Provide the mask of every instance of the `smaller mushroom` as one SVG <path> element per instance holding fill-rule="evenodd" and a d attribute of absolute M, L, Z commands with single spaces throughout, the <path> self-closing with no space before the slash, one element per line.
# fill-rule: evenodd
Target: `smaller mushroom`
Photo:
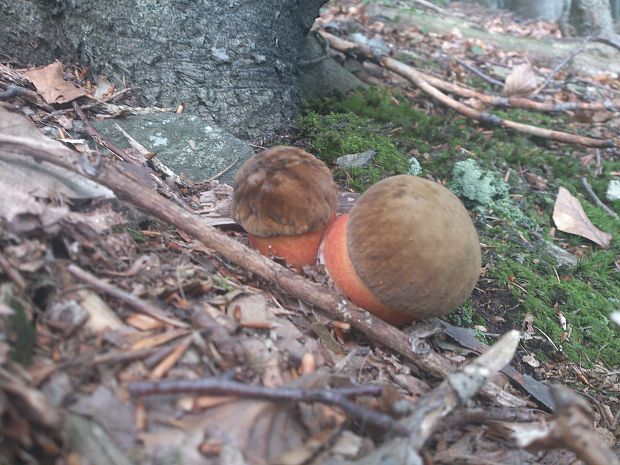
<path fill-rule="evenodd" d="M 374 185 L 359 197 L 348 215 L 343 215 L 334 220 L 325 233 L 319 255 L 334 283 L 354 303 L 390 323 L 400 325 L 445 314 L 460 305 L 470 294 L 478 280 L 480 269 L 480 246 L 476 231 L 466 209 L 457 197 L 440 184 L 414 176 L 402 175 L 385 179 Z"/>
<path fill-rule="evenodd" d="M 299 271 L 305 265 L 314 264 L 323 233 L 328 224 L 335 216 L 337 200 L 337 189 L 330 170 L 324 163 L 308 152 L 294 147 L 277 146 L 259 153 L 246 161 L 241 167 L 236 175 L 232 203 L 232 216 L 248 233 L 249 244 L 263 255 L 283 258 L 287 264 Z"/>

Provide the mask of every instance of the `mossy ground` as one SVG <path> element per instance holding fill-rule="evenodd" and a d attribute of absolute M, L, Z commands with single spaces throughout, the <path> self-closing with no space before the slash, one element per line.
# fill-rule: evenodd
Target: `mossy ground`
<path fill-rule="evenodd" d="M 558 187 L 563 186 L 579 199 L 592 222 L 599 228 L 616 236 L 620 233 L 620 223 L 592 204 L 583 193 L 579 177 L 586 176 L 599 196 L 603 199 L 610 172 L 620 171 L 620 160 L 603 155 L 603 176 L 595 177 L 587 165 L 588 153 L 585 149 L 553 144 L 500 129 L 489 129 L 439 109 L 432 114 L 419 108 L 406 97 L 383 90 L 371 89 L 343 97 L 326 99 L 306 105 L 305 116 L 299 121 L 300 133 L 309 149 L 331 165 L 337 156 L 374 149 L 378 153 L 371 166 L 335 172 L 340 185 L 360 192 L 384 177 L 408 172 L 412 155 L 422 166 L 422 175 L 445 183 L 456 190 L 453 169 L 456 162 L 472 158 L 482 170 L 506 181 L 509 192 L 495 204 L 481 206 L 464 198 L 466 205 L 476 211 L 476 223 L 483 246 L 484 275 L 471 299 L 449 317 L 453 322 L 463 325 L 481 324 L 497 332 L 520 327 L 525 313 L 533 314 L 538 336 L 552 340 L 546 348 L 544 342 L 537 354 L 540 359 L 563 356 L 550 348 L 555 345 L 571 360 L 586 365 L 599 362 L 612 366 L 620 365 L 620 333 L 609 320 L 609 313 L 620 308 L 620 246 L 615 239 L 610 249 L 604 250 L 580 237 L 553 231 L 552 213 Z M 509 111 L 499 116 L 544 127 L 561 129 L 568 124 L 564 116 Z M 551 242 L 579 256 L 577 266 L 559 266 L 544 250 L 545 242 Z M 542 191 L 533 189 L 524 179 L 527 172 L 541 176 L 548 181 L 548 188 Z M 562 329 L 558 316 L 559 311 L 567 318 L 569 333 Z"/>

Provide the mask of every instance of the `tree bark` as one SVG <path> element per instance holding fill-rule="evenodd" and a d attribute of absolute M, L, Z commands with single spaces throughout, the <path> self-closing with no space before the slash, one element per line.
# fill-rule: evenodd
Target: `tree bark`
<path fill-rule="evenodd" d="M 582 36 L 593 35 L 610 35 L 614 34 L 613 23 L 611 12 L 611 5 L 610 0 L 572 0 L 569 16 L 569 22 L 575 29 L 577 34 Z"/>
<path fill-rule="evenodd" d="M 183 102 L 187 110 L 205 117 L 208 122 L 221 126 L 241 137 L 269 134 L 285 128 L 298 114 L 299 97 L 297 64 L 304 39 L 325 0 L 163 0 L 156 2 L 145 0 L 111 0 L 103 2 L 88 2 L 81 0 L 0 0 L 0 60 L 39 65 L 58 59 L 90 68 L 92 79 L 102 72 L 121 85 L 139 86 L 139 104 L 175 106 Z"/>

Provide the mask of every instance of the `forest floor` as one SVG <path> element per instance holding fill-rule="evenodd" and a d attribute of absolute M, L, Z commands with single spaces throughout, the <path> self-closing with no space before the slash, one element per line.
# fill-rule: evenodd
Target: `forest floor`
<path fill-rule="evenodd" d="M 0 318 L 0 414 L 0 463 L 126 464 L 135 463 L 257 463 L 290 464 L 391 463 L 370 454 L 387 444 L 396 455 L 403 447 L 382 422 L 369 419 L 368 410 L 393 418 L 414 418 L 418 407 L 439 391 L 441 367 L 431 374 L 427 357 L 416 364 L 384 341 L 374 341 L 350 322 L 332 318 L 280 286 L 219 255 L 182 229 L 140 212 L 131 203 L 109 200 L 68 205 L 52 195 L 30 212 L 38 227 L 21 224 L 22 232 L 0 231 Z M 435 421 L 424 446 L 417 449 L 427 464 L 457 463 L 556 464 L 579 463 L 566 438 L 527 449 L 515 440 L 520 430 L 543 435 L 555 417 L 550 414 L 548 386 L 559 382 L 572 388 L 587 400 L 595 436 L 618 454 L 620 431 L 620 331 L 610 317 L 620 309 L 620 200 L 607 200 L 609 186 L 620 180 L 620 112 L 620 78 L 612 72 L 577 71 L 573 64 L 591 43 L 574 41 L 571 53 L 555 24 L 520 20 L 508 14 L 455 4 L 447 14 L 375 2 L 339 1 L 326 6 L 316 27 L 346 39 L 388 51 L 390 56 L 432 76 L 488 96 L 501 96 L 504 90 L 557 111 L 526 110 L 515 100 L 501 108 L 485 105 L 478 97 L 460 98 L 472 108 L 538 128 L 576 134 L 575 144 L 558 142 L 550 132 L 529 133 L 485 125 L 456 113 L 403 78 L 370 61 L 356 63 L 355 74 L 370 86 L 351 93 L 307 102 L 294 131 L 267 145 L 286 143 L 307 149 L 330 165 L 344 197 L 353 198 L 387 175 L 414 174 L 442 183 L 460 197 L 471 213 L 481 241 L 483 257 L 480 280 L 468 302 L 444 318 L 448 325 L 420 323 L 402 329 L 403 337 L 425 340 L 440 366 L 456 370 L 513 328 L 523 333 L 512 363 L 513 371 L 492 380 L 506 396 L 482 394 Z M 238 241 L 246 244 L 245 232 L 227 217 L 232 187 L 213 181 L 167 187 L 206 222 Z M 197 391 L 182 386 L 158 391 L 160 396 L 138 396 L 130 382 L 210 379 L 211 388 Z M 330 392 L 381 386 L 381 395 L 367 390 L 350 411 L 344 402 L 315 402 L 308 389 Z M 519 43 L 561 43 L 557 58 L 512 46 L 503 48 L 512 36 Z M 69 128 L 73 113 L 52 114 L 37 106 L 34 119 L 57 128 Z M 339 165 L 337 157 L 374 151 L 373 159 L 362 166 Z M 615 147 L 593 149 L 577 143 L 588 137 L 616 141 Z M 84 145 L 70 129 L 59 129 L 60 140 L 79 148 Z M 444 21 L 450 30 L 420 27 L 420 17 Z M 503 37 L 496 43 L 466 34 L 470 28 Z M 326 282 L 319 268 L 306 270 L 307 280 Z M 595 102 L 580 109 L 558 106 L 568 102 Z M 289 386 L 298 397 L 276 402 Z M 7 195 L 0 208 L 25 200 Z M 14 107 L 28 107 L 27 100 L 14 99 Z M 617 59 L 620 52 L 609 47 L 605 53 Z M 266 398 L 260 387 L 272 389 Z"/>

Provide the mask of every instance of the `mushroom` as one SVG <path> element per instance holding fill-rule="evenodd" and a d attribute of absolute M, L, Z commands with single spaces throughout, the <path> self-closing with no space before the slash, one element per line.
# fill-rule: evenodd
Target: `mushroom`
<path fill-rule="evenodd" d="M 457 197 L 441 185 L 415 176 L 401 175 L 385 179 L 374 185 L 359 197 L 348 215 L 342 215 L 333 222 L 325 233 L 320 252 L 320 258 L 336 286 L 354 303 L 390 323 L 400 325 L 445 314 L 466 300 L 478 280 L 481 262 L 478 236 L 466 209 Z"/>
<path fill-rule="evenodd" d="M 232 216 L 248 233 L 249 244 L 263 255 L 281 257 L 291 266 L 300 271 L 303 266 L 315 263 L 318 249 L 326 226 L 335 216 L 337 200 L 337 189 L 329 169 L 324 163 L 306 151 L 294 147 L 276 146 L 253 156 L 243 164 L 236 175 L 232 203 Z"/>

